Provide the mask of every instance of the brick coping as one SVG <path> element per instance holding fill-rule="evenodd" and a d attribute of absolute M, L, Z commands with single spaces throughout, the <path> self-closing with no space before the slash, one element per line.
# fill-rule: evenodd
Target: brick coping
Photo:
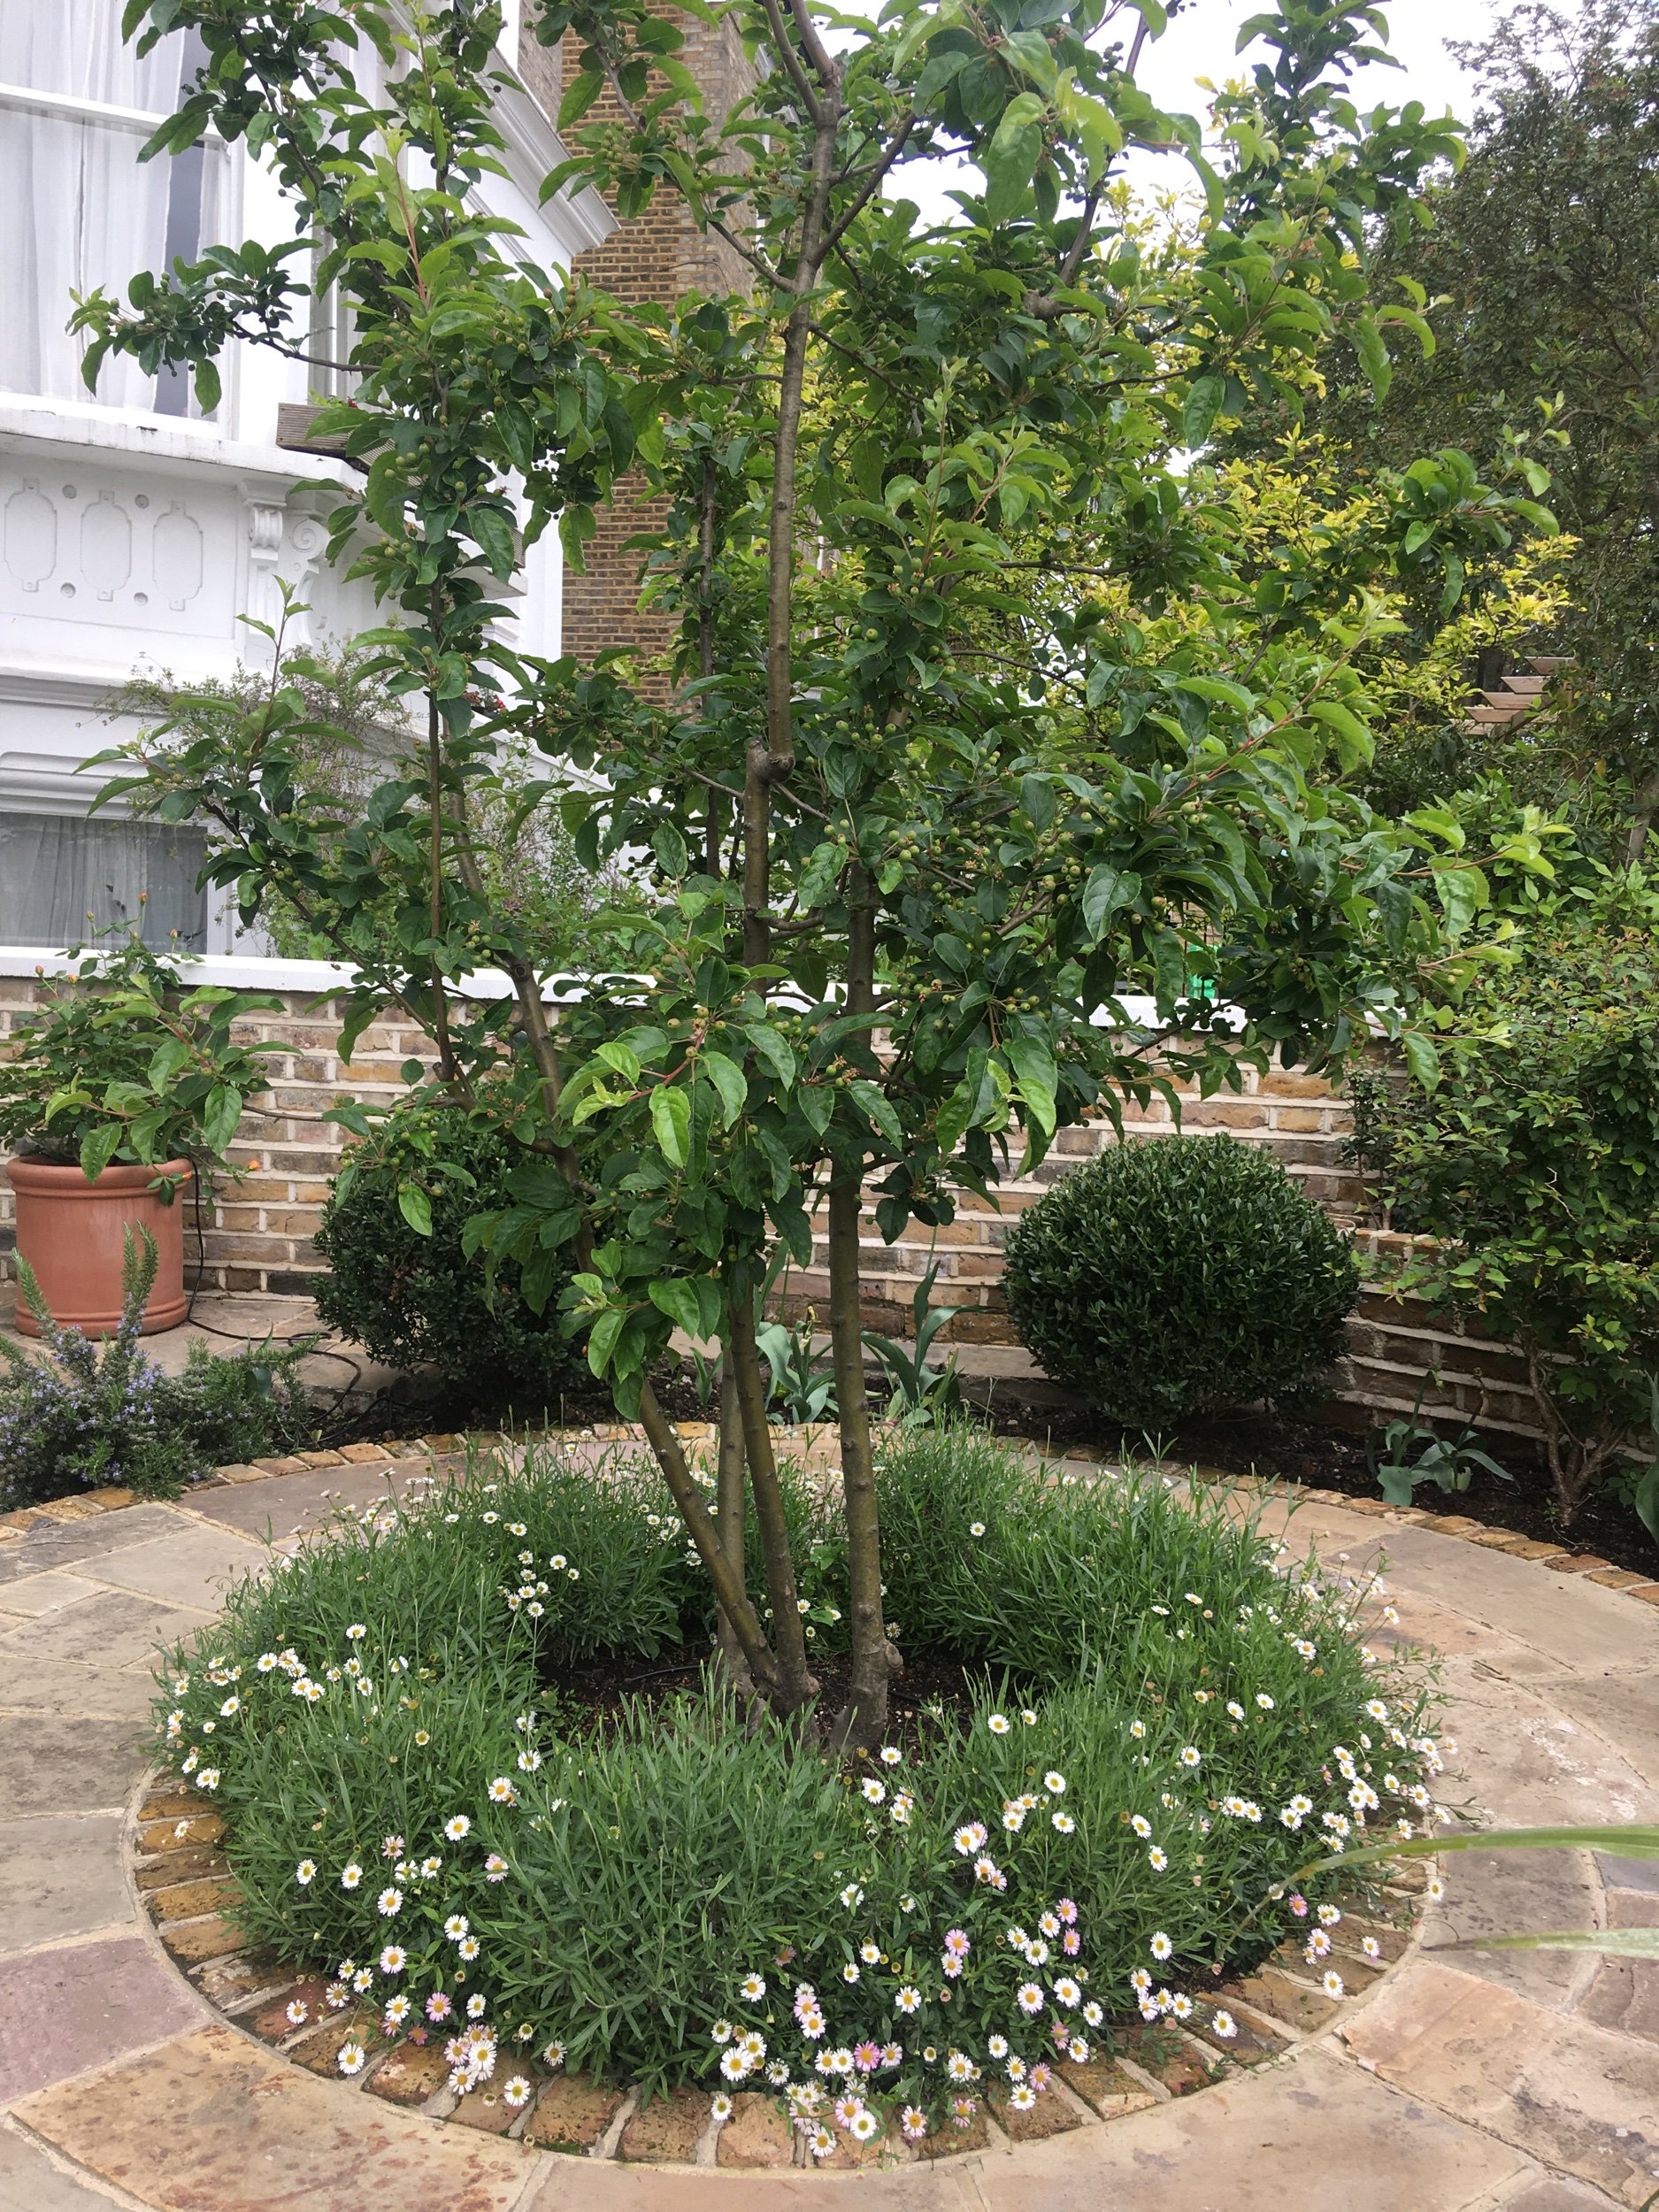
<path fill-rule="evenodd" d="M 319 1973 L 283 1967 L 275 1952 L 248 1947 L 228 1917 L 237 1885 L 217 1846 L 226 1823 L 164 1770 L 153 1769 L 129 1799 L 125 1820 L 130 1879 L 169 1959 L 223 2024 L 244 2039 L 332 2084 L 343 2096 L 372 2096 L 419 2116 L 549 2153 L 668 2172 L 699 2167 L 751 2173 L 787 2168 L 831 2177 L 853 2170 L 896 2170 L 992 2151 L 1009 2152 L 1233 2084 L 1262 2067 L 1286 2064 L 1338 2033 L 1418 1955 L 1425 1893 L 1435 1862 L 1415 1861 L 1374 1893 L 1378 1902 L 1343 1908 L 1328 1962 L 1346 1984 L 1341 2000 L 1328 1997 L 1292 1935 L 1252 1972 L 1224 1985 L 1215 1998 L 1235 2022 L 1236 2036 L 1225 2042 L 1176 2022 L 1104 2032 L 1087 2064 L 1061 2063 L 1052 2088 L 1026 2113 L 1013 2111 L 994 2085 L 967 2129 L 909 2146 L 890 2122 L 885 2137 L 862 2147 L 840 2135 L 835 2153 L 818 2162 L 776 2097 L 763 2092 L 736 2092 L 729 2116 L 714 2117 L 712 2089 L 688 2085 L 646 2105 L 637 2085 L 615 2086 L 502 2055 L 491 2083 L 461 2096 L 449 2090 L 442 2039 L 373 2047 L 373 2017 L 348 2002 L 331 2010 Z M 348 2079 L 338 2068 L 339 2051 L 351 2039 L 370 2044 L 366 2062 Z M 532 2085 L 524 2102 L 510 2107 L 500 2093 L 518 2071 Z"/>
<path fill-rule="evenodd" d="M 1297 1501 L 1337 1508 L 1399 1527 L 1416 1527 L 1537 1563 L 1555 1572 L 1576 1575 L 1659 1609 L 1659 1578 L 1648 1579 L 1593 1554 L 1578 1553 L 1465 1517 L 1391 1506 L 1386 1501 L 1264 1477 L 1195 1466 L 1187 1471 L 1195 1482 L 1294 1505 Z M 205 1489 L 328 1470 L 388 1465 L 423 1458 L 434 1464 L 453 1464 L 470 1449 L 485 1450 L 518 1440 L 495 1431 L 433 1434 L 400 1440 L 399 1445 L 358 1444 L 220 1466 L 187 1490 L 176 1504 Z M 126 1487 L 106 1487 L 0 1514 L 0 1547 L 17 1539 L 39 1521 L 73 1521 L 149 1502 Z M 617 1424 L 534 1432 L 538 1438 L 580 1437 L 606 1442 L 647 1445 L 640 1424 Z M 780 1438 L 804 1452 L 836 1433 L 832 1424 L 772 1425 Z M 683 1442 L 713 1441 L 714 1424 L 685 1420 L 673 1425 Z M 1116 1463 L 1080 1447 L 1065 1452 L 1064 1459 L 1101 1466 Z M 1015 1435 L 1002 1439 L 1010 1450 L 1043 1450 L 1037 1440 Z"/>

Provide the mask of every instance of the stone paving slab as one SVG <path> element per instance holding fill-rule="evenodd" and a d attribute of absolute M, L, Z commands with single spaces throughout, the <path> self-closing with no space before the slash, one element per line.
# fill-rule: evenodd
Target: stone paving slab
<path fill-rule="evenodd" d="M 23 1563 L 24 1546 L 19 1546 L 16 1552 L 0 1556 L 0 1571 L 14 1567 L 19 1569 L 19 1578 L 10 1582 L 0 1582 L 0 1613 L 17 1620 L 42 1617 L 97 1594 L 98 1585 L 93 1580 L 62 1571 L 39 1571 Z"/>
<path fill-rule="evenodd" d="M 42 1813 L 0 1827 L 0 1870 L 17 1859 L 15 1910 L 0 1870 L 0 1911 L 22 1950 L 0 1960 L 0 2077 L 22 2101 L 1 2147 L 81 2195 L 24 2197 L 16 2212 L 70 2212 L 113 2200 L 150 2212 L 792 2212 L 848 2186 L 881 2212 L 1609 2212 L 1657 2193 L 1659 2036 L 1651 1981 L 1578 1955 L 1411 1955 L 1374 1998 L 1285 2058 L 1197 2093 L 1033 2144 L 847 2176 L 569 2159 L 471 2128 L 449 2128 L 335 2079 L 313 2077 L 221 2021 L 204 2026 L 200 2001 L 127 1902 L 119 1858 L 96 1866 L 142 1755 L 136 1730 L 88 1717 L 94 1690 L 114 1701 L 144 1683 L 154 1647 L 204 1624 L 224 1575 L 257 1564 L 267 1526 L 287 1545 L 294 1527 L 398 1487 L 430 1463 L 425 1456 L 238 1475 L 180 1503 L 35 1525 L 3 1555 L 27 1567 L 0 1584 L 0 1809 L 15 1816 L 9 1783 L 36 1789 Z M 1659 1818 L 1646 1741 L 1659 1690 L 1659 1612 L 1524 1559 L 1321 1500 L 1299 1515 L 1245 1491 L 1232 1501 L 1357 1582 L 1385 1552 L 1399 1630 L 1444 1649 L 1458 1755 L 1444 1793 L 1502 1821 Z M 1642 1924 L 1659 1878 L 1645 1862 L 1493 1853 L 1453 1857 L 1435 1938 L 1518 1924 Z M 49 1942 L 54 1915 L 80 1913 L 81 1941 Z M 34 1712 L 6 1714 L 6 1678 Z M 76 2169 L 38 2163 L 43 2142 Z"/>
<path fill-rule="evenodd" d="M 1580 1676 L 1554 1691 L 1555 1701 L 1617 1748 L 1649 1783 L 1659 1788 L 1659 1667 L 1636 1674 L 1608 1675 L 1590 1680 Z"/>
<path fill-rule="evenodd" d="M 104 2071 L 91 2083 L 65 2085 L 24 2099 L 16 2118 L 91 2171 L 164 2212 L 365 2212 L 382 2206 L 405 2212 L 512 2212 L 526 2185 L 534 2153 L 472 2131 L 443 2129 L 291 2066 L 227 2026 L 214 2024 Z"/>
<path fill-rule="evenodd" d="M 13 2128 L 0 2126 L 0 2212 L 109 2212 L 117 2200 L 63 2169 L 43 2146 Z"/>
<path fill-rule="evenodd" d="M 1459 1855 L 1449 1899 L 1439 1911 L 1432 1908 L 1423 1932 L 1425 1947 L 1526 1930 L 1562 1930 L 1593 1927 L 1596 1923 L 1599 1886 L 1587 1855 L 1557 1850 L 1505 1850 L 1488 1853 L 1472 1851 Z M 1529 1952 L 1505 1949 L 1462 1953 L 1455 1962 L 1458 1970 L 1499 1985 L 1547 2008 L 1570 2013 L 1586 1995 L 1598 1970 L 1594 1955 L 1563 1950 Z"/>
<path fill-rule="evenodd" d="M 132 1591 L 99 1590 L 60 1611 L 0 1633 L 0 1675 L 20 1657 L 35 1657 L 119 1667 L 150 1663 L 158 1649 L 189 1635 L 213 1617 L 210 1608 L 172 1605 Z"/>
<path fill-rule="evenodd" d="M 119 1549 L 99 1562 L 98 1578 L 106 1585 L 171 1604 L 210 1610 L 217 1609 L 229 1585 L 261 1563 L 262 1552 L 245 1537 L 232 1532 L 186 1526 L 140 1545 Z"/>
<path fill-rule="evenodd" d="M 1459 1746 L 1455 1767 L 1471 1779 L 1479 1818 L 1509 1825 L 1572 1823 L 1603 1824 L 1659 1820 L 1659 1792 L 1597 1734 L 1560 1710 L 1552 1692 L 1548 1699 L 1462 1664 L 1444 1670 L 1451 1711 L 1446 1730 Z M 1448 1786 L 1447 1797 L 1455 1801 L 1458 1793 Z"/>
<path fill-rule="evenodd" d="M 1401 1527 L 1386 1539 L 1392 1578 L 1555 1660 L 1563 1673 L 1634 1671 L 1659 1665 L 1659 1609 L 1637 1606 L 1623 1594 L 1586 1583 L 1579 1576 L 1557 1576 L 1536 1563 L 1412 1527 Z"/>
<path fill-rule="evenodd" d="M 79 1814 L 54 1813 L 0 1823 L 0 1955 L 111 1928 L 131 1929 L 131 1902 L 119 1857 L 122 1817 L 115 1811 Z"/>
<path fill-rule="evenodd" d="M 1502 2212 L 1607 2212 L 1616 2200 L 1579 2184 L 1552 2177 L 1525 2187 L 1521 2194 L 1504 2199 Z"/>
<path fill-rule="evenodd" d="M 136 1721 L 65 1718 L 52 1715 L 0 1714 L 0 1806 L 12 1815 L 113 1809 L 122 1805 L 150 1755 L 142 1726 Z"/>
<path fill-rule="evenodd" d="M 331 1521 L 343 1504 L 360 1507 L 388 1494 L 401 1495 L 412 1478 L 431 1471 L 425 1457 L 401 1461 L 393 1465 L 358 1467 L 348 1465 L 283 1478 L 280 1480 L 226 1486 L 194 1494 L 189 1502 L 193 1514 L 225 1528 L 263 1540 L 267 1534 L 280 1540 Z"/>
<path fill-rule="evenodd" d="M 138 2046 L 159 2043 L 201 2021 L 203 2002 L 143 1936 L 135 1932 L 100 1941 L 37 1949 L 0 1962 L 0 2108 L 98 2066 Z"/>
<path fill-rule="evenodd" d="M 58 1704 L 81 1717 L 125 1722 L 141 1727 L 150 1709 L 154 1687 L 148 1662 L 124 1668 L 90 1664 L 76 1661 L 50 1659 L 37 1651 L 27 1653 L 7 1652 L 0 1678 L 0 1712 L 44 1711 Z"/>
<path fill-rule="evenodd" d="M 21 1601 L 21 1593 L 8 1597 L 4 1586 L 25 1578 L 35 1578 L 86 1562 L 85 1572 L 97 1576 L 96 1561 L 111 1553 L 175 1533 L 180 1522 L 178 1513 L 166 1505 L 141 1503 L 90 1518 L 65 1523 L 40 1521 L 26 1532 L 21 1541 L 0 1555 L 0 1606 L 15 1609 Z"/>
<path fill-rule="evenodd" d="M 1486 2128 L 1502 2128 L 1507 2139 L 1554 2167 L 1566 2170 L 1638 2212 L 1659 2194 L 1659 2051 L 1578 2019 L 1569 2023 L 1520 1997 L 1436 1962 L 1425 1961 L 1343 2025 L 1342 2039 L 1362 2062 L 1394 2085 Z"/>

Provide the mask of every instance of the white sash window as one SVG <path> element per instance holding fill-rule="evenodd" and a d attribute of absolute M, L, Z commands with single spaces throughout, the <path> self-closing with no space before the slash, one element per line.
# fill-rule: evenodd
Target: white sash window
<path fill-rule="evenodd" d="M 122 298 L 134 274 L 196 259 L 220 234 L 226 165 L 224 148 L 216 142 L 141 165 L 137 154 L 150 134 L 176 107 L 181 81 L 195 70 L 194 35 L 166 37 L 142 60 L 119 36 L 119 0 L 0 0 L 0 391 L 177 416 L 195 412 L 188 378 L 170 370 L 150 378 L 132 359 L 108 359 L 91 394 L 81 377 L 83 342 L 65 332 L 74 294 L 101 287 Z"/>

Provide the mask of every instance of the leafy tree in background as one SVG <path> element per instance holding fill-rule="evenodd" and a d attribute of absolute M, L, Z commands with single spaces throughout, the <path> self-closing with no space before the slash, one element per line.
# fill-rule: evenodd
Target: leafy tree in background
<path fill-rule="evenodd" d="M 1549 503 L 1571 541 L 1571 601 L 1532 641 L 1574 660 L 1551 695 L 1555 712 L 1518 741 L 1488 742 L 1485 764 L 1508 766 L 1534 796 L 1554 803 L 1571 780 L 1595 789 L 1612 779 L 1621 842 L 1632 858 L 1640 852 L 1659 802 L 1659 8 L 1655 0 L 1580 0 L 1576 7 L 1531 1 L 1502 12 L 1486 43 L 1456 50 L 1475 69 L 1479 103 L 1465 163 L 1425 196 L 1431 222 L 1377 234 L 1373 278 L 1380 292 L 1423 299 L 1439 344 L 1430 355 L 1402 357 L 1384 392 L 1345 372 L 1307 412 L 1338 464 L 1356 472 L 1408 462 L 1426 446 L 1456 445 L 1490 471 L 1512 432 L 1529 439 L 1551 472 Z"/>
<path fill-rule="evenodd" d="M 313 243 L 354 312 L 357 396 L 320 419 L 365 472 L 333 514 L 334 557 L 371 580 L 393 618 L 364 640 L 417 733 L 343 834 L 327 834 L 299 777 L 306 703 L 279 679 L 258 704 L 152 741 L 124 780 L 135 804 L 218 826 L 217 877 L 313 916 L 362 976 L 343 1047 L 388 1003 L 430 1030 L 442 1091 L 473 1110 L 487 1094 L 524 1149 L 511 1205 L 469 1233 L 542 1297 L 574 1256 L 565 1322 L 649 1440 L 718 1594 L 738 1674 L 783 1710 L 812 1694 L 755 1342 L 756 1305 L 774 1241 L 805 1263 L 825 1215 L 849 1581 L 852 1682 L 836 1740 L 878 1740 L 897 1655 L 887 1640 L 859 1308 L 863 1187 L 887 1239 L 1041 1158 L 1059 1127 L 1190 1071 L 1207 1090 L 1240 1080 L 1234 1044 L 1187 995 L 1194 957 L 1246 1017 L 1245 1056 L 1338 1059 L 1371 1014 L 1405 1025 L 1425 968 L 1477 955 L 1484 878 L 1456 839 L 1379 821 L 1327 772 L 1369 758 L 1371 704 L 1355 664 L 1380 623 L 1366 573 L 1404 563 L 1454 603 L 1466 562 L 1509 540 L 1517 511 L 1453 454 L 1400 471 L 1349 561 L 1340 541 L 1286 577 L 1239 575 L 1225 499 L 1187 461 L 1220 418 L 1277 408 L 1317 362 L 1355 355 L 1380 380 L 1394 309 L 1373 309 L 1366 262 L 1454 136 L 1414 110 L 1360 115 L 1346 85 L 1381 26 L 1375 10 L 1301 0 L 1255 20 L 1263 57 L 1217 111 L 1215 160 L 1190 120 L 1158 112 L 1135 78 L 1157 0 L 894 0 L 878 25 L 800 0 L 734 0 L 757 83 L 718 126 L 704 114 L 673 23 L 634 0 L 543 0 L 535 31 L 565 45 L 569 163 L 548 182 L 606 188 L 626 218 L 672 190 L 749 265 L 749 290 L 637 309 L 523 258 L 520 241 L 469 196 L 498 157 L 489 87 L 501 9 L 477 0 L 392 10 L 383 0 L 130 0 L 129 34 L 196 28 L 208 59 L 153 150 L 186 146 L 211 127 L 268 158 L 301 211 L 293 246 L 228 248 L 80 308 L 91 380 L 110 350 L 193 365 L 206 404 L 231 335 L 294 353 Z M 514 735 L 584 764 L 602 788 L 564 803 L 584 859 L 649 849 L 653 901 L 591 925 L 592 987 L 549 1020 L 535 942 L 490 888 L 478 855 L 475 796 Z M 505 580 L 553 517 L 572 561 L 628 469 L 672 502 L 655 588 L 680 611 L 677 698 L 657 704 L 620 660 L 543 662 L 518 646 L 480 572 Z M 657 1403 L 649 1379 L 676 1324 L 726 1353 L 718 1516 Z M 1204 204 L 1182 254 L 1148 252 L 1112 182 L 1125 153 L 1149 145 L 1184 150 Z M 902 191 L 908 162 L 951 150 L 979 165 L 951 227 L 928 227 Z M 509 1005 L 468 1009 L 454 980 L 486 963 L 511 978 Z M 765 1608 L 741 1578 L 745 1509 L 762 1536 Z M 1153 993 L 1167 1036 L 1129 1026 L 1119 997 Z M 607 88 L 619 120 L 582 122 Z M 1103 571 L 1113 608 L 1081 589 Z"/>

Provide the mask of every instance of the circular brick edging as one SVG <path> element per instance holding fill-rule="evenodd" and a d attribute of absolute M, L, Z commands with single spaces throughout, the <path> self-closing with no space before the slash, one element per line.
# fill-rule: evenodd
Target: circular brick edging
<path fill-rule="evenodd" d="M 549 2072 L 504 2054 L 492 2083 L 460 2097 L 450 2090 L 442 2038 L 373 2048 L 371 2018 L 349 2005 L 330 2010 L 323 1976 L 286 1969 L 275 1951 L 249 1947 L 231 1916 L 239 1886 L 219 1849 L 226 1822 L 169 1776 L 152 1770 L 128 1803 L 131 1880 L 170 1960 L 230 2026 L 349 2094 L 369 2094 L 415 2112 L 552 2152 L 644 2166 L 769 2170 L 795 2166 L 830 2174 L 856 2168 L 888 2168 L 1018 2147 L 1124 2118 L 1294 2056 L 1347 2023 L 1416 1953 L 1429 1866 L 1415 1861 L 1381 1888 L 1343 1906 L 1328 1963 L 1342 1975 L 1347 1994 L 1333 2001 L 1307 1966 L 1301 1937 L 1289 1936 L 1255 1970 L 1215 1993 L 1237 2025 L 1231 2041 L 1176 2022 L 1114 2029 L 1087 2064 L 1060 2064 L 1054 2088 L 1025 2113 L 1010 2109 L 995 2085 L 966 2130 L 942 2131 L 918 2147 L 906 2144 L 891 2124 L 886 2136 L 862 2147 L 843 2136 L 828 2159 L 814 2160 L 775 2097 L 761 2092 L 738 2092 L 729 2120 L 714 2120 L 710 2089 L 687 2086 L 645 2104 L 637 2087 L 603 2085 L 583 2075 Z M 353 2036 L 370 2041 L 369 2062 L 349 2080 L 339 2073 L 338 2053 Z M 516 2070 L 532 2081 L 527 2102 L 510 2107 L 499 2092 Z"/>
<path fill-rule="evenodd" d="M 893 2130 L 865 2147 L 843 2138 L 828 2160 L 814 2162 L 776 2099 L 762 2092 L 738 2093 L 728 2121 L 714 2121 L 709 2089 L 687 2087 L 644 2105 L 637 2089 L 602 2085 L 581 2075 L 548 2074 L 503 2056 L 497 2081 L 460 2098 L 449 2090 L 441 2039 L 374 2048 L 362 2073 L 346 2080 L 336 2064 L 341 2046 L 365 2024 L 354 2007 L 328 2010 L 325 1978 L 285 1969 L 275 1953 L 250 1949 L 229 1916 L 239 1891 L 219 1846 L 225 1822 L 168 1775 L 151 1774 L 127 1806 L 130 1881 L 170 1960 L 231 2027 L 349 2093 L 366 2093 L 419 2114 L 545 2150 L 641 2166 L 762 2170 L 803 2165 L 821 2172 L 898 2166 L 1022 2146 L 1121 2119 L 1294 2056 L 1342 2025 L 1415 1950 L 1426 1870 L 1414 1863 L 1365 1902 L 1346 1908 L 1333 1947 L 1348 1993 L 1333 2001 L 1308 1968 L 1299 1938 L 1290 1937 L 1254 1972 L 1217 1993 L 1239 2029 L 1230 2043 L 1172 2022 L 1116 2032 L 1113 2050 L 1058 2070 L 1056 2089 L 1027 2112 L 1012 2111 L 994 2090 L 967 2130 L 944 2131 L 916 2149 Z M 233 1484 L 321 1471 L 460 1464 L 469 1439 L 429 1434 L 399 1450 L 365 1444 L 219 1469 L 211 1482 Z M 1201 1479 L 1251 1493 L 1356 1506 L 1342 1494 L 1198 1470 Z M 103 1492 L 46 1517 L 73 1519 L 134 1502 L 130 1493 Z M 1434 1525 L 1437 1517 L 1361 1500 L 1358 1509 L 1404 1525 Z M 521 2108 L 508 2107 L 499 2090 L 515 2069 L 531 2076 L 532 2095 Z M 640 1431 L 618 1425 L 579 1432 L 600 1442 L 643 1442 Z M 710 1440 L 710 1424 L 679 1424 L 686 1441 Z M 490 1433 L 469 1440 L 475 1450 L 506 1441 Z M 1555 1563 L 1548 1546 L 1521 1550 Z M 1360 1947 L 1368 1937 L 1381 1955 L 1368 1958 Z M 821 1432 L 793 1432 L 809 1447 Z M 1514 1536 L 1502 1548 L 1526 1548 L 1528 1540 Z"/>

